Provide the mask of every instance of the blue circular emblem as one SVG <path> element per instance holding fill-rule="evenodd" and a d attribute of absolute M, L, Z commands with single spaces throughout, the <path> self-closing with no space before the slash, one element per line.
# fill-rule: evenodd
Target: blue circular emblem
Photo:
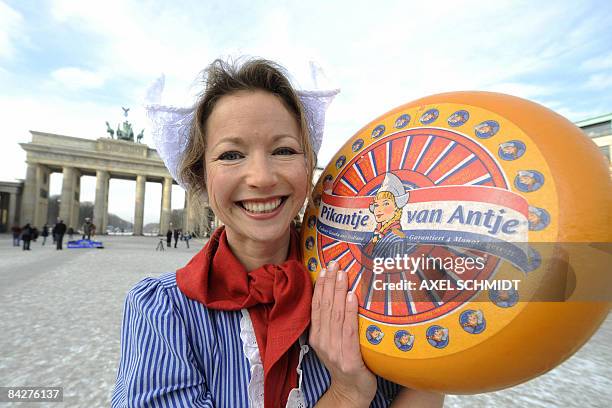
<path fill-rule="evenodd" d="M 308 218 L 308 223 L 307 223 L 309 228 L 314 228 L 316 224 L 316 217 L 313 215 Z"/>
<path fill-rule="evenodd" d="M 533 170 L 519 170 L 514 180 L 514 184 L 516 188 L 523 192 L 532 192 L 538 190 L 544 183 L 544 176 L 537 171 Z"/>
<path fill-rule="evenodd" d="M 371 135 L 373 138 L 377 138 L 383 135 L 385 131 L 385 126 L 381 124 L 381 125 L 376 126 L 372 132 Z"/>
<path fill-rule="evenodd" d="M 317 268 L 317 260 L 313 257 L 309 259 L 308 264 L 308 268 L 310 272 L 315 272 Z"/>
<path fill-rule="evenodd" d="M 439 115 L 439 111 L 436 109 L 429 109 L 422 115 L 421 115 L 420 119 L 419 119 L 422 124 L 429 124 L 433 122 L 437 119 Z"/>
<path fill-rule="evenodd" d="M 474 131 L 476 136 L 480 138 L 485 139 L 489 138 L 495 135 L 499 131 L 500 127 L 499 123 L 493 120 L 488 120 L 482 122 L 474 127 Z"/>
<path fill-rule="evenodd" d="M 366 337 L 368 341 L 372 344 L 377 345 L 381 342 L 384 336 L 384 334 L 380 328 L 378 326 L 374 325 L 369 325 L 366 331 Z"/>
<path fill-rule="evenodd" d="M 457 127 L 462 125 L 469 119 L 469 115 L 468 111 L 464 110 L 459 110 L 451 115 L 448 119 L 447 121 L 450 127 Z"/>
<path fill-rule="evenodd" d="M 464 331 L 473 334 L 477 334 L 481 333 L 485 330 L 486 326 L 486 321 L 483 314 L 481 310 L 470 310 L 466 310 L 460 314 L 459 319 L 460 324 Z"/>
<path fill-rule="evenodd" d="M 405 352 L 411 350 L 413 346 L 415 337 L 407 331 L 403 330 L 400 330 L 395 333 L 394 340 L 396 347 L 400 350 Z"/>
<path fill-rule="evenodd" d="M 307 250 L 311 250 L 314 246 L 314 238 L 312 237 L 308 237 L 305 242 L 305 246 Z"/>
<path fill-rule="evenodd" d="M 403 114 L 397 118 L 394 124 L 394 126 L 396 129 L 400 129 L 405 127 L 409 123 L 411 118 L 410 115 L 406 114 Z"/>
<path fill-rule="evenodd" d="M 337 159 L 335 164 L 337 169 L 339 169 L 344 165 L 346 161 L 346 157 L 343 155 Z"/>
<path fill-rule="evenodd" d="M 550 215 L 546 210 L 542 208 L 529 206 L 528 211 L 529 231 L 540 231 L 547 227 L 550 222 Z"/>
<path fill-rule="evenodd" d="M 515 160 L 521 157 L 526 151 L 526 147 L 524 143 L 518 140 L 513 140 L 506 142 L 499 144 L 498 154 L 501 159 L 508 161 Z"/>
<path fill-rule="evenodd" d="M 542 262 L 541 256 L 532 246 L 528 247 L 528 262 L 526 266 L 525 272 L 530 272 L 536 269 L 541 265 L 541 260 Z"/>
<path fill-rule="evenodd" d="M 358 151 L 363 147 L 364 143 L 363 139 L 358 139 L 352 144 L 352 148 L 351 146 L 353 152 L 357 152 Z"/>
<path fill-rule="evenodd" d="M 513 289 L 505 290 L 497 290 L 491 289 L 488 293 L 489 299 L 497 306 L 503 308 L 509 308 L 513 306 L 517 303 L 519 299 L 519 295 L 517 290 Z"/>
<path fill-rule="evenodd" d="M 433 325 L 428 328 L 426 332 L 426 337 L 429 344 L 434 347 L 439 348 L 443 348 L 447 346 L 449 342 L 449 334 L 448 329 L 438 325 Z"/>

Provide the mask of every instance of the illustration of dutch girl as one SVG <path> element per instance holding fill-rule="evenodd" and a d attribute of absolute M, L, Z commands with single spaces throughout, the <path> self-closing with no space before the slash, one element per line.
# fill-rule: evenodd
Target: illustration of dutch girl
<path fill-rule="evenodd" d="M 449 336 L 448 329 L 437 325 L 429 327 L 426 333 L 426 337 L 429 344 L 437 348 L 443 348 L 447 346 L 449 341 Z"/>
<path fill-rule="evenodd" d="M 403 114 L 397 118 L 394 124 L 394 127 L 398 129 L 400 129 L 406 126 L 410 120 L 410 116 L 407 114 Z"/>
<path fill-rule="evenodd" d="M 467 332 L 473 334 L 478 334 L 485 330 L 486 322 L 483 314 L 481 310 L 467 310 L 460 314 L 460 323 L 463 329 Z"/>
<path fill-rule="evenodd" d="M 369 243 L 364 248 L 364 253 L 372 258 L 392 258 L 398 255 L 405 253 L 405 235 L 402 231 L 400 222 L 402 214 L 402 209 L 408 201 L 409 195 L 401 181 L 397 176 L 391 173 L 387 173 L 373 201 L 369 207 L 370 211 L 374 214 L 377 224 L 376 228 Z"/>
<path fill-rule="evenodd" d="M 509 142 L 501 143 L 499 149 L 498 153 L 501 158 L 508 161 L 512 160 L 516 160 L 524 154 L 526 149 L 524 144 L 518 140 L 510 141 Z"/>
<path fill-rule="evenodd" d="M 469 118 L 469 114 L 468 112 L 464 110 L 460 110 L 451 115 L 448 119 L 448 124 L 453 127 L 455 127 L 463 125 Z"/>
<path fill-rule="evenodd" d="M 415 336 L 404 330 L 399 330 L 401 331 L 396 332 L 394 340 L 395 345 L 402 351 L 408 351 L 412 349 L 414 342 Z"/>
<path fill-rule="evenodd" d="M 479 124 L 474 128 L 476 136 L 480 138 L 489 138 L 493 136 L 497 133 L 499 129 L 499 124 L 495 121 L 489 120 L 483 122 Z"/>
<path fill-rule="evenodd" d="M 537 207 L 529 206 L 528 209 L 528 216 L 529 230 L 534 231 L 539 231 L 545 228 L 548 224 L 550 220 L 550 216 L 546 210 Z"/>
<path fill-rule="evenodd" d="M 366 337 L 369 342 L 375 345 L 379 344 L 382 340 L 384 336 L 384 334 L 380 328 L 374 325 L 371 325 L 367 328 L 366 333 Z"/>
<path fill-rule="evenodd" d="M 420 118 L 421 123 L 424 124 L 428 124 L 436 120 L 439 114 L 438 110 L 436 109 L 430 109 L 424 113 Z"/>
<path fill-rule="evenodd" d="M 515 179 L 515 186 L 521 191 L 526 192 L 530 192 L 538 190 L 542 186 L 544 182 L 544 178 L 539 172 L 531 170 L 520 170 Z"/>
<path fill-rule="evenodd" d="M 508 308 L 514 306 L 518 302 L 519 296 L 518 292 L 512 288 L 508 290 L 489 290 L 489 297 L 493 303 L 499 307 L 504 308 Z"/>
<path fill-rule="evenodd" d="M 308 270 L 311 272 L 315 272 L 317 268 L 317 260 L 314 258 L 310 258 L 308 262 Z"/>

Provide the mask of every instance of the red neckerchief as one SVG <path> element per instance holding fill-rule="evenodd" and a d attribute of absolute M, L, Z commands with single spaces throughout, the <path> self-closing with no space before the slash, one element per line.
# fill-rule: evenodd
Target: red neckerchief
<path fill-rule="evenodd" d="M 264 370 L 264 407 L 285 406 L 290 390 L 297 387 L 297 368 L 299 357 L 298 339 L 310 323 L 310 312 L 312 296 L 312 283 L 308 273 L 300 261 L 300 256 L 297 232 L 292 227 L 289 253 L 286 261 L 280 265 L 267 264 L 248 272 L 234 255 L 229 246 L 224 228 L 220 227 L 215 232 L 203 249 L 194 256 L 187 265 L 177 271 L 176 278 L 179 289 L 189 298 L 204 304 L 207 308 L 221 310 L 238 310 L 247 308 L 251 317 Z"/>
<path fill-rule="evenodd" d="M 382 223 L 377 223 L 377 226 L 374 232 L 374 234 L 379 236 L 379 238 L 381 238 L 385 236 L 394 229 L 401 229 L 401 224 L 399 220 L 398 220 L 386 226 L 385 230 L 380 229 L 382 228 Z"/>

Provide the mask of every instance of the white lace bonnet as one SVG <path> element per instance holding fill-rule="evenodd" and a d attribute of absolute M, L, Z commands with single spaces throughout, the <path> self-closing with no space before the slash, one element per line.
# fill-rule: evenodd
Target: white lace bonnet
<path fill-rule="evenodd" d="M 185 189 L 185 184 L 179 177 L 178 171 L 181 158 L 188 142 L 189 131 L 196 107 L 180 107 L 161 105 L 161 96 L 165 83 L 165 77 L 163 73 L 147 90 L 144 107 L 151 122 L 151 135 L 156 149 L 173 178 Z M 312 145 L 316 156 L 321 146 L 323 136 L 326 110 L 333 99 L 340 91 L 338 88 L 328 90 L 298 90 L 297 93 L 304 107 Z M 317 84 L 316 73 L 321 71 L 311 62 L 311 70 L 313 82 Z"/>

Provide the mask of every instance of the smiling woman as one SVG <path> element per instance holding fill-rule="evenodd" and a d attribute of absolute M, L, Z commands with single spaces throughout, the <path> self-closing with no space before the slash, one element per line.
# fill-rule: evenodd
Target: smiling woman
<path fill-rule="evenodd" d="M 319 277 L 314 295 L 310 278 L 302 264 L 297 233 L 292 222 L 310 191 L 314 156 L 303 106 L 282 70 L 270 61 L 254 60 L 235 66 L 216 60 L 207 70 L 206 89 L 197 105 L 180 171 L 180 180 L 193 196 L 207 194 L 211 207 L 225 225 L 215 231 L 207 244 L 185 267 L 156 279 L 147 278 L 130 291 L 126 301 L 122 337 L 122 349 L 116 386 L 112 406 L 274 407 L 337 406 L 388 406 L 402 388 L 375 376 L 365 367 L 359 351 L 356 298 L 348 290 L 346 273 L 333 264 Z M 440 406 L 441 397 L 402 389 L 399 401 L 418 401 Z"/>

